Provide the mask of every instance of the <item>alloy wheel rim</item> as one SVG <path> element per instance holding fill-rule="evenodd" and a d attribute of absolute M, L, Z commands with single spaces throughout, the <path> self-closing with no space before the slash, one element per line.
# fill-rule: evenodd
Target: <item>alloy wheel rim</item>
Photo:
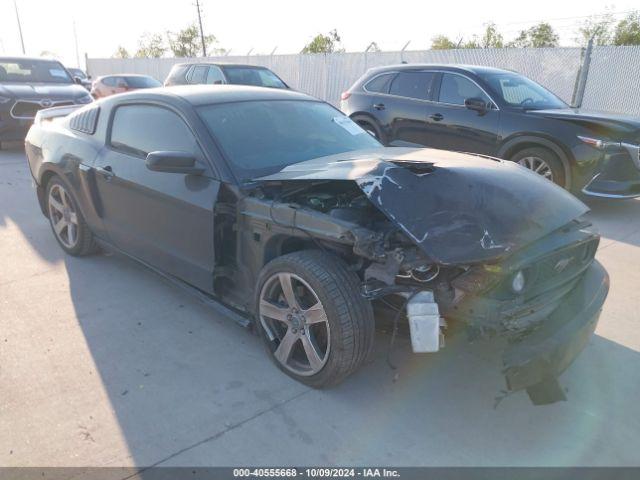
<path fill-rule="evenodd" d="M 323 368 L 328 359 L 330 351 L 330 328 L 326 312 L 316 293 L 306 281 L 293 273 L 281 272 L 273 275 L 266 281 L 260 293 L 259 314 L 260 321 L 270 341 L 274 357 L 282 366 L 298 375 L 309 376 L 316 374 Z"/>
<path fill-rule="evenodd" d="M 78 221 L 77 214 L 69 195 L 64 188 L 57 184 L 50 189 L 48 201 L 50 218 L 54 232 L 57 238 L 62 244 L 68 248 L 73 248 L 77 245 L 78 239 Z"/>
<path fill-rule="evenodd" d="M 550 166 L 544 160 L 539 157 L 529 156 L 531 157 L 525 157 L 519 160 L 517 163 L 549 180 L 553 181 L 553 173 Z"/>

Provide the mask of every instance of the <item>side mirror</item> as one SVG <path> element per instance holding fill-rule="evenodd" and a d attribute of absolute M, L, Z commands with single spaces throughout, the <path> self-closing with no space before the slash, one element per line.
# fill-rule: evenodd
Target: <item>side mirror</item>
<path fill-rule="evenodd" d="M 78 76 L 74 76 L 73 79 L 75 83 L 81 85 L 82 83 L 82 78 Z"/>
<path fill-rule="evenodd" d="M 464 103 L 466 108 L 477 112 L 482 114 L 489 110 L 489 105 L 483 100 L 479 98 L 467 98 Z"/>
<path fill-rule="evenodd" d="M 205 169 L 196 165 L 196 160 L 192 153 L 174 151 L 155 151 L 148 154 L 146 158 L 146 165 L 149 170 L 159 172 L 198 175 L 203 173 Z"/>

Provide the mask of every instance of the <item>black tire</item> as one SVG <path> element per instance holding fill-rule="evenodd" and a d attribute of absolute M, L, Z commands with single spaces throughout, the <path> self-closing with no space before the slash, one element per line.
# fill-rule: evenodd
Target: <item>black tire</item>
<path fill-rule="evenodd" d="M 373 121 L 357 117 L 353 119 L 356 123 L 380 142 L 386 146 L 386 139 L 379 126 Z"/>
<path fill-rule="evenodd" d="M 373 346 L 375 325 L 371 303 L 361 295 L 359 277 L 340 259 L 322 251 L 307 250 L 284 255 L 273 260 L 263 267 L 256 284 L 256 326 L 263 340 L 270 358 L 283 372 L 306 385 L 316 388 L 330 387 L 339 383 L 359 368 L 369 355 Z M 326 361 L 317 373 L 301 375 L 293 371 L 278 360 L 274 353 L 281 342 L 279 338 L 271 339 L 263 323 L 265 319 L 261 314 L 260 303 L 263 289 L 279 273 L 295 275 L 308 284 L 324 309 L 330 331 Z M 291 326 L 284 327 L 288 335 Z M 298 344 L 298 348 L 302 348 L 303 344 Z"/>
<path fill-rule="evenodd" d="M 537 159 L 543 161 L 548 167 L 551 174 L 551 180 L 558 185 L 564 188 L 568 188 L 564 166 L 562 162 L 554 152 L 547 148 L 543 147 L 530 147 L 519 151 L 512 155 L 510 160 L 521 164 L 525 163 L 529 164 L 528 159 Z M 527 165 L 522 165 L 528 168 L 532 168 Z"/>
<path fill-rule="evenodd" d="M 45 197 L 46 207 L 52 231 L 57 242 L 66 253 L 73 256 L 85 256 L 96 252 L 98 248 L 93 235 L 88 226 L 80 210 L 76 199 L 70 187 L 58 177 L 54 175 L 47 184 Z M 56 232 L 54 224 L 55 220 L 50 203 L 51 194 L 52 190 L 61 188 L 67 194 L 71 207 L 77 218 L 76 232 L 77 237 L 71 246 L 67 245 Z"/>

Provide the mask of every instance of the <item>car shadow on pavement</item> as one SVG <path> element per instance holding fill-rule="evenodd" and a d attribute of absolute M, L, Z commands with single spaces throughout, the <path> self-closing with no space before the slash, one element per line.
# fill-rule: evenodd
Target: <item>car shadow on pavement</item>
<path fill-rule="evenodd" d="M 13 293 L 27 297 L 20 308 L 30 309 L 43 327 L 19 341 L 33 344 L 50 337 L 57 350 L 31 373 L 30 381 L 53 388 L 34 409 L 57 415 L 38 442 L 34 436 L 25 457 L 33 459 L 47 452 L 52 465 L 271 465 L 597 465 L 636 465 L 640 424 L 640 353 L 597 335 L 561 380 L 569 401 L 535 408 L 522 391 L 501 399 L 504 383 L 494 342 L 485 341 L 469 344 L 462 334 L 450 339 L 445 349 L 436 354 L 412 355 L 406 338 L 400 340 L 390 356 L 396 370 L 387 365 L 388 336 L 380 332 L 373 360 L 337 388 L 322 391 L 312 390 L 286 377 L 269 361 L 259 339 L 167 283 L 156 274 L 121 256 L 102 254 L 80 259 L 63 255 L 37 205 L 25 165 L 0 180 L 0 239 L 9 250 L 7 275 L 19 277 L 24 284 L 8 292 L 5 301 L 11 302 Z M 45 295 L 30 299 L 23 288 L 39 288 Z M 56 424 L 76 427 L 73 436 L 57 430 Z M 47 362 L 54 364 L 55 382 L 48 378 Z M 624 207 L 619 214 L 632 215 L 635 207 Z M 0 161 L 0 173 L 14 168 Z M 74 335 L 81 336 L 81 342 L 68 340 Z"/>
<path fill-rule="evenodd" d="M 591 210 L 587 217 L 592 220 L 603 237 L 601 245 L 609 243 L 609 241 L 623 242 L 636 246 L 640 246 L 640 226 L 640 199 L 630 199 L 624 200 L 589 198 L 582 198 Z"/>

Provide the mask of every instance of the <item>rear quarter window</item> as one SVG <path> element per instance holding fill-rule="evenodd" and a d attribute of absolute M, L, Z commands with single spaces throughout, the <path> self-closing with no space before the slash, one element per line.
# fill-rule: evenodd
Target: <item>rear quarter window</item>
<path fill-rule="evenodd" d="M 373 93 L 388 93 L 390 84 L 396 73 L 385 74 L 379 75 L 375 77 L 366 83 L 364 87 L 366 91 Z"/>
<path fill-rule="evenodd" d="M 201 84 L 205 83 L 208 67 L 206 66 L 198 65 L 193 67 L 187 74 L 187 81 L 192 84 Z"/>

